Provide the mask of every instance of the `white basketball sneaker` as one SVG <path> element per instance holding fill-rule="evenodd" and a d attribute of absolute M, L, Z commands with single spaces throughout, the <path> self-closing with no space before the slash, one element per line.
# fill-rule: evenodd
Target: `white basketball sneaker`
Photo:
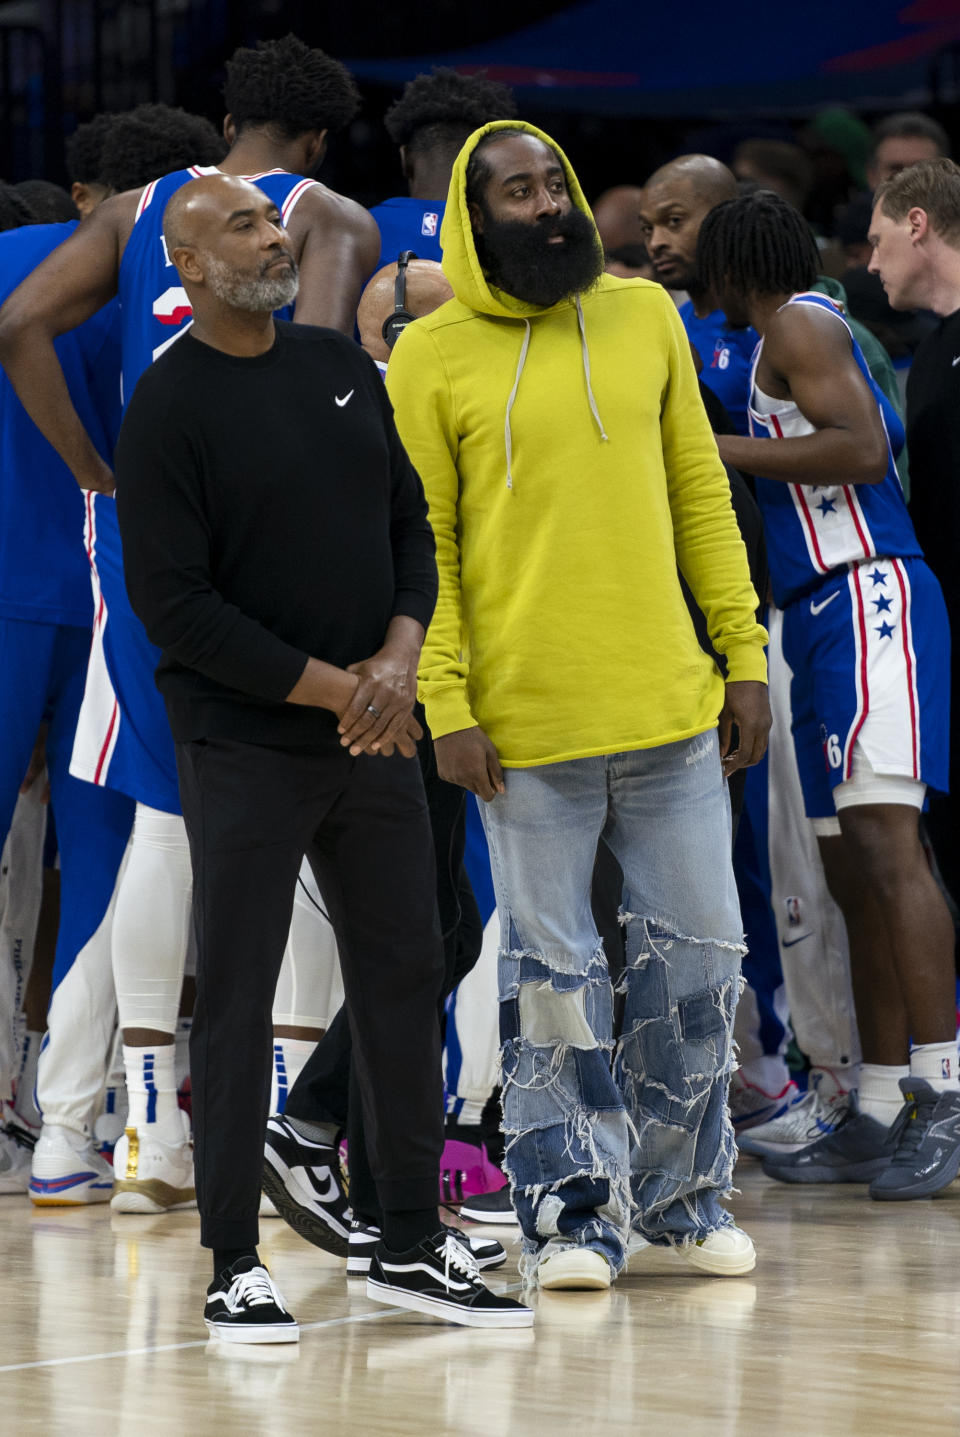
<path fill-rule="evenodd" d="M 15 1194 L 25 1194 L 29 1187 L 31 1171 L 31 1160 L 32 1146 L 16 1127 L 3 1125 L 0 1129 L 0 1195 Z"/>
<path fill-rule="evenodd" d="M 110 1166 L 96 1151 L 91 1140 L 69 1128 L 45 1123 L 33 1151 L 29 1189 L 31 1201 L 37 1206 L 69 1206 L 109 1201 L 113 1186 L 113 1172 Z"/>
<path fill-rule="evenodd" d="M 182 1130 L 179 1138 L 171 1143 L 157 1136 L 152 1124 L 140 1128 L 128 1127 L 117 1141 L 114 1154 L 114 1178 L 110 1209 L 119 1213 L 156 1214 L 195 1206 L 193 1154 L 188 1119 L 179 1109 L 176 1116 Z"/>

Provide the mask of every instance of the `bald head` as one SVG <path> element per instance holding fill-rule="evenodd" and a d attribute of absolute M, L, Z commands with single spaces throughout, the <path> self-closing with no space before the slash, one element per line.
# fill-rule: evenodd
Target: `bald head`
<path fill-rule="evenodd" d="M 277 205 L 261 190 L 248 181 L 219 173 L 194 179 L 175 191 L 164 210 L 163 228 L 168 256 L 176 267 L 197 316 L 212 304 L 253 313 L 271 312 L 292 302 L 297 293 L 297 269 Z"/>
<path fill-rule="evenodd" d="M 592 205 L 594 219 L 606 252 L 643 244 L 643 236 L 640 215 L 640 204 L 643 192 L 638 186 L 620 185 L 603 192 Z"/>
<path fill-rule="evenodd" d="M 700 226 L 705 216 L 718 205 L 737 196 L 737 183 L 732 171 L 711 156 L 694 154 L 681 157 L 658 169 L 646 183 L 640 208 L 644 236 L 657 279 L 668 288 L 698 294 L 698 283 L 695 265 L 697 242 Z"/>
<path fill-rule="evenodd" d="M 385 363 L 389 358 L 390 350 L 382 336 L 383 323 L 393 314 L 395 306 L 395 290 L 398 265 L 392 262 L 377 272 L 368 283 L 361 298 L 357 315 L 357 321 L 362 347 L 374 359 Z M 453 291 L 439 263 L 415 258 L 408 263 L 406 273 L 405 308 L 415 318 L 425 316 L 453 297 Z"/>
<path fill-rule="evenodd" d="M 729 168 L 711 156 L 700 154 L 691 154 L 680 157 L 661 167 L 648 180 L 645 187 L 646 192 L 668 189 L 685 188 L 693 199 L 704 206 L 706 211 L 729 199 L 736 198 L 738 193 L 736 178 Z"/>

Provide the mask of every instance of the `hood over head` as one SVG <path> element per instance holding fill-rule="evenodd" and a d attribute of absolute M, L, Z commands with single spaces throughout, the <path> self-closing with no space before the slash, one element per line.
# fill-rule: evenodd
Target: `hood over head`
<path fill-rule="evenodd" d="M 466 173 L 469 160 L 477 145 L 488 135 L 502 130 L 521 131 L 542 140 L 556 152 L 564 170 L 571 202 L 593 223 L 593 216 L 570 162 L 550 136 L 531 124 L 516 120 L 499 120 L 487 124 L 476 130 L 465 143 L 454 164 L 440 237 L 443 254 L 443 268 L 458 300 L 475 311 L 499 317 L 522 319 L 544 313 L 557 306 L 544 308 L 507 294 L 491 285 L 484 274 L 477 252 L 466 197 Z M 602 245 L 598 232 L 595 238 L 598 250 L 602 255 Z"/>

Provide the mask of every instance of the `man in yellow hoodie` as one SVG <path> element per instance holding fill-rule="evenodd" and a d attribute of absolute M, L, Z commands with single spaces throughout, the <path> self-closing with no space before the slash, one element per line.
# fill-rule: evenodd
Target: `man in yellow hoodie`
<path fill-rule="evenodd" d="M 606 1287 L 625 1264 L 629 1233 L 676 1250 L 699 1270 L 735 1275 L 754 1267 L 755 1249 L 721 1202 L 729 1188 L 735 1145 L 725 1106 L 743 934 L 731 866 L 726 774 L 762 757 L 769 725 L 763 632 L 722 465 L 702 406 L 690 352 L 675 308 L 660 285 L 602 275 L 602 249 L 586 202 L 567 159 L 541 131 L 510 121 L 485 125 L 468 140 L 455 165 L 442 231 L 443 264 L 456 298 L 404 331 L 386 376 L 401 436 L 424 482 L 437 543 L 441 595 L 422 653 L 420 683 L 441 776 L 481 797 L 501 923 L 500 1003 L 507 1170 L 524 1235 L 524 1274 L 544 1287 Z M 622 1032 L 614 1042 L 612 988 L 589 902 L 594 855 L 602 837 L 625 871 L 622 917 L 629 935 Z M 699 648 L 678 577 L 678 566 L 703 612 L 727 675 Z"/>

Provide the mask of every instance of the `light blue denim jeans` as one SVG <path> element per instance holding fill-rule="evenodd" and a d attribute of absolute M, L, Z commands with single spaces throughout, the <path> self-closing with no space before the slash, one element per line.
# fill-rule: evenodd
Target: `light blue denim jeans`
<path fill-rule="evenodd" d="M 725 1091 L 733 1062 L 733 1019 L 738 995 L 743 934 L 731 860 L 730 812 L 715 730 L 668 746 L 505 771 L 505 793 L 482 805 L 501 927 L 499 992 L 506 1163 L 523 1232 L 527 1273 L 559 1246 L 572 1242 L 604 1253 L 616 1273 L 624 1265 L 630 1229 L 656 1244 L 683 1245 L 733 1222 L 721 1201 L 730 1189 L 735 1150 Z M 621 920 L 626 925 L 627 965 L 618 989 L 623 994 L 622 1033 L 613 1043 L 613 988 L 589 901 L 594 857 L 603 837 L 625 872 Z"/>

